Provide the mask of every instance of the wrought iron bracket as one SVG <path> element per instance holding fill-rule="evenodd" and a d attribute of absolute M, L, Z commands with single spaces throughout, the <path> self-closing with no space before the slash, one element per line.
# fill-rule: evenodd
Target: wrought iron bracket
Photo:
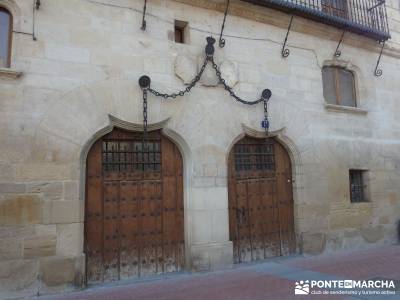
<path fill-rule="evenodd" d="M 341 55 L 341 50 L 339 50 L 339 48 L 342 43 L 345 33 L 345 31 L 343 31 L 337 46 L 334 54 L 334 57 L 340 57 Z"/>
<path fill-rule="evenodd" d="M 40 10 L 39 9 L 41 5 L 41 1 L 39 0 L 35 0 L 33 1 L 32 16 L 32 37 L 33 41 L 37 41 L 37 38 L 35 32 L 36 14 L 36 10 Z"/>
<path fill-rule="evenodd" d="M 142 19 L 142 23 L 141 30 L 145 31 L 146 29 L 147 24 L 146 22 L 146 18 L 145 20 L 146 16 L 147 4 L 147 0 L 144 0 L 143 14 Z"/>
<path fill-rule="evenodd" d="M 382 56 L 383 50 L 385 45 L 385 41 L 380 41 L 381 45 L 382 44 L 380 52 L 376 66 L 374 72 L 374 74 L 376 77 L 380 77 L 383 73 L 382 69 L 379 68 L 380 61 Z"/>
<path fill-rule="evenodd" d="M 285 58 L 289 56 L 290 52 L 290 51 L 286 46 L 288 38 L 291 28 L 294 16 L 292 14 L 287 31 L 283 45 L 281 53 L 282 57 Z"/>
<path fill-rule="evenodd" d="M 227 0 L 226 7 L 224 15 L 223 22 L 221 28 L 220 36 L 219 41 L 219 47 L 222 48 L 224 47 L 226 42 L 224 38 L 222 37 L 223 35 L 224 30 L 225 26 L 226 19 L 230 4 L 230 0 Z"/>

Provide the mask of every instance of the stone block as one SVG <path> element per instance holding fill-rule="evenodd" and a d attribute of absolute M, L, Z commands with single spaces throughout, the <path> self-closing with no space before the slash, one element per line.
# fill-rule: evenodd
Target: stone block
<path fill-rule="evenodd" d="M 38 286 L 37 277 L 38 279 L 38 264 L 36 260 L 8 260 L 6 261 L 0 261 L 0 299 L 7 299 L 25 297 L 29 296 L 33 296 L 37 294 Z"/>
<path fill-rule="evenodd" d="M 191 269 L 195 271 L 209 271 L 222 269 L 227 268 L 231 266 L 233 262 L 233 247 L 231 242 L 224 243 L 212 243 L 200 245 L 195 245 L 191 247 Z"/>
<path fill-rule="evenodd" d="M 211 211 L 199 210 L 200 211 L 195 211 L 191 212 L 192 223 L 191 225 L 192 239 L 192 243 L 194 244 L 198 244 L 207 243 L 211 241 L 212 220 L 212 216 Z"/>
<path fill-rule="evenodd" d="M 82 221 L 83 210 L 82 201 L 43 201 L 43 224 L 52 224 L 73 223 L 78 223 Z"/>
<path fill-rule="evenodd" d="M 37 195 L 11 195 L 0 200 L 0 225 L 15 225 L 36 224 L 40 223 L 42 215 L 41 208 L 41 201 Z"/>
<path fill-rule="evenodd" d="M 234 87 L 238 81 L 239 75 L 238 67 L 236 63 L 229 60 L 224 60 L 226 61 L 223 61 L 220 67 L 221 74 L 224 79 L 225 79 L 226 84 L 230 86 L 230 87 Z"/>
<path fill-rule="evenodd" d="M 37 236 L 56 236 L 57 234 L 56 225 L 54 224 L 40 224 L 34 226 L 34 235 Z"/>
<path fill-rule="evenodd" d="M 68 182 L 64 182 L 64 199 L 67 200 L 78 200 L 79 198 L 79 185 L 78 181 L 66 181 Z"/>
<path fill-rule="evenodd" d="M 1 183 L 0 186 L 0 194 L 5 193 L 6 193 L 22 194 L 26 192 L 25 184 L 13 183 Z M 0 168 L 0 173 L 1 171 L 1 166 Z"/>
<path fill-rule="evenodd" d="M 215 178 L 213 177 L 202 177 L 198 176 L 198 177 L 193 178 L 193 186 L 196 187 L 211 187 L 215 186 Z"/>
<path fill-rule="evenodd" d="M 58 61 L 74 62 L 83 63 L 89 63 L 90 61 L 90 54 L 88 50 L 83 48 L 71 47 L 61 46 L 53 44 L 46 44 L 45 49 L 45 54 L 46 58 L 52 59 Z"/>
<path fill-rule="evenodd" d="M 384 231 L 382 226 L 377 226 L 373 227 L 366 227 L 361 229 L 361 234 L 365 241 L 369 243 L 375 243 L 384 238 Z"/>
<path fill-rule="evenodd" d="M 41 257 L 52 256 L 56 254 L 56 247 L 57 241 L 56 236 L 36 236 L 24 239 L 23 246 L 23 254 L 24 258 L 34 258 Z"/>
<path fill-rule="evenodd" d="M 84 237 L 83 223 L 75 223 L 71 224 L 57 224 L 57 256 L 77 256 L 83 253 L 83 235 Z"/>
<path fill-rule="evenodd" d="M 4 260 L 8 260 L 22 258 L 22 240 L 18 238 L 9 238 L 5 239 L 0 239 L 0 261 Z"/>
<path fill-rule="evenodd" d="M 50 258 L 44 258 L 40 260 L 40 274 L 44 285 L 48 287 L 57 287 L 61 286 L 70 285 L 80 286 L 82 284 L 80 283 L 82 276 L 81 271 L 77 264 L 76 258 L 72 257 L 52 257 Z"/>
<path fill-rule="evenodd" d="M 302 253 L 307 254 L 315 255 L 320 254 L 325 251 L 326 241 L 326 237 L 324 233 L 302 233 L 301 236 L 301 247 Z"/>
<path fill-rule="evenodd" d="M 15 174 L 13 166 L 9 164 L 1 163 L 0 164 L 0 182 L 11 182 L 14 180 Z M 1 192 L 1 187 L 0 190 Z"/>
<path fill-rule="evenodd" d="M 39 193 L 43 194 L 43 199 L 46 200 L 58 200 L 62 198 L 63 194 L 63 186 L 61 182 L 39 182 L 37 183 L 29 183 L 26 188 L 28 193 Z"/>
<path fill-rule="evenodd" d="M 24 226 L 18 225 L 16 226 L 0 226 L 0 239 L 14 238 L 17 237 L 21 238 L 28 237 L 32 236 L 35 232 L 35 230 L 33 226 L 28 225 Z"/>
<path fill-rule="evenodd" d="M 214 69 L 212 67 L 210 63 L 206 66 L 206 67 L 201 78 L 200 82 L 203 86 L 214 87 L 218 85 L 219 84 L 219 80 Z M 198 65 L 199 69 L 200 69 L 204 61 L 204 57 L 202 56 L 198 58 Z"/>
<path fill-rule="evenodd" d="M 15 177 L 19 181 L 34 181 L 53 180 L 51 181 L 58 180 L 71 180 L 71 170 L 72 166 L 68 164 L 64 164 L 48 163 L 40 162 L 42 163 L 32 163 L 22 164 L 16 165 Z"/>
<path fill-rule="evenodd" d="M 196 59 L 193 58 L 188 55 L 184 54 L 177 56 L 175 61 L 174 68 L 175 74 L 182 80 L 184 84 L 188 84 L 194 79 L 197 74 L 197 68 Z"/>
<path fill-rule="evenodd" d="M 218 243 L 225 242 L 229 240 L 229 219 L 228 210 L 226 209 L 220 209 L 216 210 L 213 210 L 212 213 L 212 230 L 211 228 L 212 242 Z"/>
<path fill-rule="evenodd" d="M 193 187 L 191 195 L 191 200 L 189 204 L 189 210 L 207 210 L 212 211 L 216 210 L 227 209 L 228 205 L 228 201 L 227 188 L 225 187 Z"/>

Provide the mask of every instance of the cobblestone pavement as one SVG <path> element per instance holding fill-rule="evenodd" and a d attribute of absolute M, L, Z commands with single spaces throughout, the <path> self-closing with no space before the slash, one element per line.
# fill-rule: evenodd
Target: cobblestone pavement
<path fill-rule="evenodd" d="M 279 258 L 256 263 L 237 265 L 228 270 L 206 273 L 196 273 L 192 274 L 184 273 L 165 276 L 138 281 L 126 281 L 98 286 L 93 286 L 83 291 L 54 296 L 40 297 L 39 300 L 126 300 L 131 299 L 150 300 L 220 300 L 281 299 L 327 299 L 342 299 L 347 300 L 354 299 L 383 299 L 387 300 L 400 299 L 400 245 L 393 245 L 367 250 L 347 252 L 339 254 L 310 257 L 299 256 Z M 294 295 L 295 282 L 302 280 L 338 280 L 343 279 L 364 280 L 373 278 L 392 279 L 396 280 L 397 295 Z"/>

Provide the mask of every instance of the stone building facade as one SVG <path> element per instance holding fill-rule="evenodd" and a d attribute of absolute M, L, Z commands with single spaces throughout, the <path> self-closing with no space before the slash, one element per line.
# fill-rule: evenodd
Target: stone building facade
<path fill-rule="evenodd" d="M 204 57 L 205 37 L 212 35 L 217 39 L 214 58 L 227 82 L 243 98 L 255 100 L 266 87 L 272 91 L 269 107 L 270 132 L 276 142 L 284 148 L 290 160 L 293 209 L 294 245 L 296 253 L 317 254 L 395 243 L 397 239 L 397 223 L 400 218 L 400 104 L 400 18 L 399 1 L 389 0 L 386 4 L 391 38 L 386 43 L 379 66 L 383 71 L 381 78 L 373 75 L 381 48 L 375 39 L 347 31 L 340 46 L 341 57 L 333 57 L 342 32 L 338 28 L 295 15 L 286 43 L 291 55 L 282 59 L 281 50 L 290 19 L 287 13 L 243 1 L 231 1 L 224 33 L 226 44 L 223 49 L 217 46 L 226 1 L 174 0 L 156 0 L 147 2 L 146 29 L 141 31 L 143 0 L 42 0 L 39 9 L 32 10 L 32 0 L 0 0 L 0 6 L 11 12 L 13 27 L 10 67 L 0 69 L 0 299 L 53 293 L 84 286 L 86 277 L 85 238 L 85 203 L 87 196 L 87 156 L 95 142 L 115 128 L 143 132 L 142 91 L 138 84 L 139 77 L 146 74 L 152 78 L 152 88 L 168 93 L 182 89 L 197 73 Z M 218 82 L 213 69 L 208 65 L 197 87 L 185 96 L 163 101 L 152 94 L 148 96 L 148 130 L 157 129 L 177 146 L 182 156 L 184 257 L 183 269 L 189 271 L 214 270 L 232 265 L 234 249 L 229 230 L 228 156 L 237 141 L 245 136 L 265 138 L 259 123 L 263 118 L 262 104 L 247 106 L 235 101 Z M 353 72 L 357 107 L 327 104 L 323 92 L 322 69 L 326 66 L 338 66 Z M 350 202 L 349 170 L 362 170 L 367 201 L 358 204 Z M 175 43 L 176 20 L 185 25 L 183 43 Z"/>

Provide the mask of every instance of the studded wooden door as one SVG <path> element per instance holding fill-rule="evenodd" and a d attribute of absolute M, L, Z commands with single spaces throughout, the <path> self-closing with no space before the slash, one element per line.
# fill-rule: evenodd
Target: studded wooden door
<path fill-rule="evenodd" d="M 276 256 L 287 255 L 295 252 L 294 218 L 293 213 L 292 179 L 291 164 L 288 154 L 282 146 L 273 139 L 258 139 L 246 137 L 235 144 L 229 156 L 228 179 L 230 239 L 233 243 L 234 251 L 234 262 L 237 263 L 263 259 Z"/>
<path fill-rule="evenodd" d="M 184 265 L 183 168 L 182 158 L 178 148 L 158 131 L 149 133 L 144 147 L 141 133 L 135 133 L 115 128 L 111 133 L 107 134 L 93 145 L 88 155 L 87 162 L 85 220 L 85 237 L 86 271 L 88 282 L 111 281 L 127 278 L 179 271 Z"/>

